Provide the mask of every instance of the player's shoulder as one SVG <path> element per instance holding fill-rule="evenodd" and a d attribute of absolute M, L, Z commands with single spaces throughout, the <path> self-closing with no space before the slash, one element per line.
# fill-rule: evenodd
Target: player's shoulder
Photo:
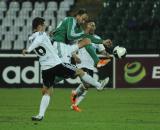
<path fill-rule="evenodd" d="M 46 34 L 45 32 L 36 32 L 32 34 L 29 38 L 30 41 L 31 39 L 33 43 L 34 40 L 38 40 L 38 41 L 43 39 L 43 37 L 47 35 Z"/>
<path fill-rule="evenodd" d="M 32 34 L 31 37 L 35 37 L 45 35 L 45 32 L 36 32 Z"/>

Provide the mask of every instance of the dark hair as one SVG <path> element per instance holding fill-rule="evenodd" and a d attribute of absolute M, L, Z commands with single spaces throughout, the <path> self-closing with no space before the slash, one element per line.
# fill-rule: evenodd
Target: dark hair
<path fill-rule="evenodd" d="M 77 10 L 74 15 L 75 16 L 79 15 L 88 14 L 88 11 L 86 9 L 82 8 L 78 10 Z"/>
<path fill-rule="evenodd" d="M 43 18 L 37 17 L 33 19 L 32 24 L 32 30 L 37 29 L 37 28 L 39 25 L 43 25 L 45 21 Z"/>

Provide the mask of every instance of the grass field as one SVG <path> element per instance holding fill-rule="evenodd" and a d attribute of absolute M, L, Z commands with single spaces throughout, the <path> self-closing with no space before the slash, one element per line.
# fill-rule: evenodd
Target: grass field
<path fill-rule="evenodd" d="M 80 114 L 70 110 L 70 93 L 71 89 L 54 89 L 54 96 L 53 96 L 45 117 L 43 121 L 36 123 L 31 121 L 30 118 L 33 115 L 37 114 L 41 97 L 40 93 L 40 89 L 0 89 L 0 130 L 95 130 L 99 129 L 100 130 L 160 130 L 160 90 L 154 90 L 150 89 L 146 90 L 121 89 L 113 90 L 106 90 L 98 93 L 95 89 L 90 89 L 86 99 L 82 102 L 81 107 L 83 110 Z"/>

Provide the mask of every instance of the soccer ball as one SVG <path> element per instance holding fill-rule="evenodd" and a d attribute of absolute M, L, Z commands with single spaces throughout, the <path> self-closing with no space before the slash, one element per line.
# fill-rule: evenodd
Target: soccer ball
<path fill-rule="evenodd" d="M 125 58 L 125 57 L 127 53 L 126 48 L 118 46 L 116 46 L 113 50 L 113 55 L 118 59 Z"/>

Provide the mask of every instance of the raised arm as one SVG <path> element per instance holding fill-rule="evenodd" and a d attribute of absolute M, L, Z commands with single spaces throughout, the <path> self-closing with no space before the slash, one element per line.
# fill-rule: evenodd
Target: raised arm
<path fill-rule="evenodd" d="M 66 20 L 68 20 L 67 31 L 67 36 L 68 40 L 76 40 L 84 37 L 84 32 L 81 27 L 79 27 L 79 32 L 75 32 L 75 28 L 78 28 L 76 25 L 77 24 L 75 19 L 72 17 L 70 17 Z"/>

